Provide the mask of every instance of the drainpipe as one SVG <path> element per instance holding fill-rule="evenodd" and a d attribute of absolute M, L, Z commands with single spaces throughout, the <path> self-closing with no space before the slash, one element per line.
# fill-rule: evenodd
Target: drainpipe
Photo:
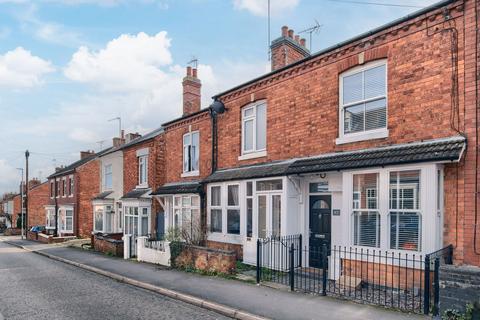
<path fill-rule="evenodd" d="M 215 172 L 217 168 L 217 115 L 215 111 L 211 108 L 210 109 L 211 124 L 212 130 L 211 134 L 212 136 L 212 141 L 211 160 L 211 173 Z"/>
<path fill-rule="evenodd" d="M 55 212 L 55 237 L 58 237 L 58 208 L 57 191 L 57 187 L 58 189 L 57 183 L 57 179 L 58 178 L 54 177 L 54 194 Z"/>

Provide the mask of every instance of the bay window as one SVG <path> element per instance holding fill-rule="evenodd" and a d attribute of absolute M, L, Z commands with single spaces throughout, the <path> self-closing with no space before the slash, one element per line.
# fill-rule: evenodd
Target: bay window
<path fill-rule="evenodd" d="M 246 214 L 247 218 L 246 225 L 246 236 L 248 237 L 252 237 L 253 231 L 253 182 L 249 180 L 246 184 Z"/>
<path fill-rule="evenodd" d="M 173 228 L 180 228 L 184 236 L 192 237 L 197 236 L 194 232 L 200 231 L 196 229 L 200 223 L 200 197 L 197 195 L 189 195 L 174 196 L 173 217 Z"/>
<path fill-rule="evenodd" d="M 104 214 L 103 207 L 102 207 L 95 209 L 94 220 L 94 231 L 97 232 L 103 232 L 103 212 Z"/>
<path fill-rule="evenodd" d="M 265 151 L 266 149 L 266 134 L 267 130 L 266 111 L 266 102 L 261 102 L 242 108 L 242 154 L 246 154 L 251 153 Z"/>
<path fill-rule="evenodd" d="M 399 171 L 390 173 L 390 198 L 389 202 L 390 238 L 390 248 L 394 249 L 420 251 L 421 235 L 420 194 L 420 170 L 413 170 L 411 171 Z"/>
<path fill-rule="evenodd" d="M 379 173 L 368 173 L 366 174 L 357 174 L 353 175 L 353 190 L 352 207 L 354 208 L 353 213 L 353 233 L 354 245 L 373 247 L 379 247 L 380 243 L 380 215 L 378 209 L 377 193 Z"/>
<path fill-rule="evenodd" d="M 55 229 L 55 209 L 53 208 L 47 208 L 46 213 L 46 229 Z"/>
<path fill-rule="evenodd" d="M 379 138 L 387 136 L 387 83 L 386 60 L 370 62 L 363 66 L 348 71 L 340 76 L 340 128 L 339 139 L 336 143 L 341 143 L 364 140 L 370 138 Z M 349 140 L 348 139 L 356 136 L 358 139 Z M 341 140 L 345 138 L 345 142 Z"/>

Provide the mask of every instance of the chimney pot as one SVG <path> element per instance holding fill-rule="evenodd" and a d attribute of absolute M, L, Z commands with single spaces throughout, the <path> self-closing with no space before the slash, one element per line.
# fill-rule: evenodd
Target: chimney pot
<path fill-rule="evenodd" d="M 283 37 L 287 37 L 288 35 L 288 26 L 283 26 L 281 29 L 281 34 Z"/>
<path fill-rule="evenodd" d="M 292 40 L 294 35 L 294 31 L 295 30 L 292 29 L 288 30 L 288 37 L 292 38 Z"/>
<path fill-rule="evenodd" d="M 192 76 L 193 78 L 197 78 L 197 70 L 198 69 L 194 68 L 192 70 Z"/>
<path fill-rule="evenodd" d="M 307 39 L 303 38 L 301 39 L 300 40 L 300 45 L 304 47 L 306 46 L 306 40 Z"/>
<path fill-rule="evenodd" d="M 191 77 L 192 75 L 192 67 L 191 66 L 187 66 L 187 77 Z"/>

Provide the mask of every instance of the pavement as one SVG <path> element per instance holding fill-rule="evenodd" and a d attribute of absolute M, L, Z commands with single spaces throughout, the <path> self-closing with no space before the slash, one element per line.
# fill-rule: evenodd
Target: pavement
<path fill-rule="evenodd" d="M 162 290 L 151 290 L 174 297 L 172 292 L 177 294 L 180 300 L 189 301 L 186 297 L 191 299 L 190 303 L 208 308 L 212 305 L 218 308 L 209 308 L 239 319 L 252 319 L 256 316 L 271 319 L 319 319 L 340 319 L 344 320 L 357 319 L 369 319 L 373 320 L 388 319 L 426 319 L 426 317 L 389 310 L 378 307 L 358 304 L 333 298 L 297 293 L 260 286 L 239 281 L 190 273 L 164 268 L 154 265 L 112 257 L 90 251 L 67 247 L 63 245 L 48 246 L 24 240 L 8 239 L 10 243 L 20 246 L 32 251 L 56 257 L 61 261 L 74 263 L 106 275 L 116 275 L 118 280 L 130 279 L 132 284 L 139 284 L 148 289 L 160 288 Z M 229 310 L 236 310 L 236 314 L 228 314 Z M 218 307 L 224 307 L 226 312 L 221 312 Z"/>
<path fill-rule="evenodd" d="M 102 319 L 122 320 L 133 319 L 182 319 L 193 320 L 197 319 L 218 320 L 230 319 L 222 315 L 187 303 L 119 282 L 103 276 L 67 264 L 54 261 L 46 257 L 40 256 L 22 249 L 0 242 L 0 319 L 16 320 L 35 319 L 39 320 Z"/>

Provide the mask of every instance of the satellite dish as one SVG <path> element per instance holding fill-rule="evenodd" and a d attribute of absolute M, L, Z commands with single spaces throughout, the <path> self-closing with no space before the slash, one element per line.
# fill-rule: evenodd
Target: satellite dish
<path fill-rule="evenodd" d="M 215 100 L 210 106 L 211 110 L 217 114 L 221 114 L 225 112 L 226 109 L 224 104 L 220 101 L 219 100 Z"/>

